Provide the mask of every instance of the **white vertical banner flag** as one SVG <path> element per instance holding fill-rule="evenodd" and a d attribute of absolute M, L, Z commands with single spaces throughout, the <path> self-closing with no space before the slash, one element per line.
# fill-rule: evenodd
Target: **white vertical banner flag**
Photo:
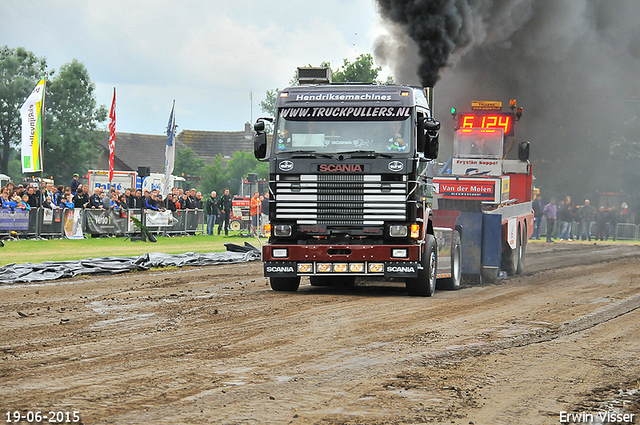
<path fill-rule="evenodd" d="M 174 100 L 167 128 L 167 142 L 165 152 L 165 174 L 162 189 L 163 198 L 165 201 L 169 193 L 171 193 L 171 175 L 174 169 L 175 155 L 175 117 L 174 113 L 175 105 L 175 100 Z"/>
<path fill-rule="evenodd" d="M 43 125 L 44 99 L 45 93 L 45 79 L 43 78 L 28 97 L 20 109 L 22 124 L 22 142 L 21 146 L 22 160 L 22 173 L 33 173 L 42 171 L 41 162 L 41 156 Z"/>

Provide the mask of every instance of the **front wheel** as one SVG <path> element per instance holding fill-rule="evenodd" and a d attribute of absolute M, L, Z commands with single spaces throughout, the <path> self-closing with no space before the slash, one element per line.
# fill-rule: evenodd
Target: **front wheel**
<path fill-rule="evenodd" d="M 229 226 L 230 230 L 235 231 L 240 231 L 242 226 L 240 220 L 232 220 L 229 224 Z"/>
<path fill-rule="evenodd" d="M 452 290 L 459 290 L 461 283 L 461 240 L 459 232 L 455 230 L 453 240 L 453 245 L 451 253 L 451 277 L 442 279 L 442 285 L 445 289 Z"/>
<path fill-rule="evenodd" d="M 436 285 L 437 253 L 436 241 L 433 235 L 426 234 L 425 251 L 420 262 L 422 268 L 418 270 L 418 274 L 417 278 L 408 278 L 405 283 L 409 295 L 416 296 L 423 296 L 430 297 L 435 293 Z"/>
<path fill-rule="evenodd" d="M 294 277 L 270 277 L 270 283 L 272 290 L 276 291 L 280 291 L 295 292 L 299 288 L 300 280 L 300 276 Z"/>

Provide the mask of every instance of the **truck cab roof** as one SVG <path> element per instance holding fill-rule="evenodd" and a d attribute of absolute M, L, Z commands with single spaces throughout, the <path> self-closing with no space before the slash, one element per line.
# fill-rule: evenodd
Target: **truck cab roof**
<path fill-rule="evenodd" d="M 380 105 L 412 107 L 418 105 L 429 109 L 427 98 L 422 88 L 399 85 L 351 84 L 327 84 L 296 86 L 286 88 L 279 92 L 276 102 L 276 108 L 303 106 L 334 106 L 338 103 L 345 105 L 363 106 Z"/>

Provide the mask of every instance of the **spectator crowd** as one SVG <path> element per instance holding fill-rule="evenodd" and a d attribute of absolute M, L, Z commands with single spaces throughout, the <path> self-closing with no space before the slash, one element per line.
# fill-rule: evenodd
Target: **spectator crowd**
<path fill-rule="evenodd" d="M 164 200 L 158 189 L 146 190 L 127 188 L 122 192 L 114 188 L 107 190 L 101 187 L 94 188 L 92 194 L 79 180 L 79 175 L 75 173 L 69 186 L 56 185 L 42 181 L 16 185 L 12 182 L 1 188 L 1 208 L 10 210 L 39 208 L 58 209 L 88 209 L 113 210 L 123 212 L 133 209 L 145 209 L 159 211 L 202 210 L 206 213 L 207 235 L 213 235 L 215 224 L 218 224 L 217 235 L 221 234 L 222 229 L 228 235 L 231 217 L 233 197 L 228 188 L 224 190 L 224 194 L 218 198 L 216 191 L 212 191 L 209 198 L 205 199 L 196 189 L 186 190 L 174 187 Z M 260 227 L 268 222 L 268 193 L 261 197 L 256 191 L 250 202 L 251 232 L 254 236 Z"/>
<path fill-rule="evenodd" d="M 534 221 L 534 228 L 532 239 L 540 240 L 540 228 L 542 221 L 546 220 L 546 242 L 554 242 L 554 234 L 557 239 L 565 241 L 581 240 L 585 241 L 598 240 L 607 240 L 611 238 L 615 241 L 617 237 L 618 224 L 626 220 L 626 204 L 621 205 L 625 210 L 622 214 L 615 206 L 608 208 L 602 206 L 595 208 L 587 198 L 581 206 L 573 203 L 571 197 L 567 195 L 558 205 L 555 197 L 551 197 L 546 205 L 542 201 L 542 197 L 539 193 L 533 201 Z"/>
<path fill-rule="evenodd" d="M 51 183 L 37 182 L 15 185 L 11 182 L 1 189 L 2 203 L 1 208 L 13 210 L 37 208 L 62 209 L 66 208 L 127 210 L 132 209 L 149 209 L 158 211 L 169 210 L 203 210 L 203 196 L 194 189 L 186 191 L 180 188 L 174 188 L 165 201 L 157 189 L 151 190 L 144 190 L 127 188 L 122 193 L 117 189 L 106 190 L 101 187 L 96 187 L 91 194 L 82 184 L 78 183 L 78 178 L 76 174 L 70 186 L 65 187 L 61 185 L 55 186 Z"/>

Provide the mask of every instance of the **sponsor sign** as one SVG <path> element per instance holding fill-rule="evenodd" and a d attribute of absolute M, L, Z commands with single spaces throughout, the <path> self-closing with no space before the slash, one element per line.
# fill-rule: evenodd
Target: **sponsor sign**
<path fill-rule="evenodd" d="M 65 236 L 69 239 L 84 239 L 82 227 L 82 214 L 83 210 L 79 209 L 74 209 L 72 210 L 65 210 L 64 217 L 64 230 Z"/>
<path fill-rule="evenodd" d="M 507 239 L 508 243 L 511 249 L 515 249 L 516 248 L 517 238 L 517 218 L 511 218 L 508 220 L 507 231 L 508 232 Z"/>
<path fill-rule="evenodd" d="M 349 121 L 401 121 L 411 117 L 412 107 L 380 106 L 371 107 L 367 106 L 360 107 L 350 106 L 336 106 L 334 107 L 303 107 L 281 108 L 280 113 L 281 117 L 291 121 L 324 121 L 328 120 Z"/>
<path fill-rule="evenodd" d="M 454 158 L 452 161 L 452 175 L 461 175 L 472 176 L 476 175 L 499 176 L 502 174 L 502 160 L 496 159 L 468 159 Z"/>
<path fill-rule="evenodd" d="M 122 234 L 126 232 L 128 221 L 126 213 L 123 218 L 121 210 L 107 210 L 87 209 L 83 211 L 86 216 L 86 231 L 90 234 Z"/>
<path fill-rule="evenodd" d="M 29 218 L 30 212 L 27 210 L 18 209 L 14 211 L 7 209 L 0 209 L 0 230 L 14 230 L 19 231 L 24 230 L 28 230 L 29 226 Z"/>
<path fill-rule="evenodd" d="M 504 202 L 510 199 L 510 178 L 509 176 L 506 176 L 502 177 L 502 187 L 501 202 Z"/>
<path fill-rule="evenodd" d="M 173 216 L 171 211 L 162 211 L 146 210 L 146 227 L 169 227 L 173 226 Z"/>
<path fill-rule="evenodd" d="M 294 100 L 307 102 L 314 101 L 366 101 L 370 100 L 375 101 L 388 101 L 393 100 L 393 96 L 389 94 L 365 93 L 340 93 L 342 94 L 334 93 L 319 93 L 315 94 L 297 94 Z"/>
<path fill-rule="evenodd" d="M 478 200 L 499 203 L 501 192 L 501 179 L 494 179 L 488 178 L 484 179 L 442 178 L 434 178 L 434 186 L 437 193 L 448 199 Z"/>

